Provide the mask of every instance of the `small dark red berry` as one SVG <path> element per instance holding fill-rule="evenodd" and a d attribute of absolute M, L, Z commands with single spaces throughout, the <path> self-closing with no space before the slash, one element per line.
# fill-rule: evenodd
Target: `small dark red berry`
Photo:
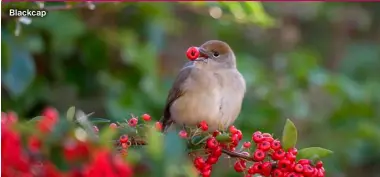
<path fill-rule="evenodd" d="M 196 157 L 193 162 L 195 167 L 198 169 L 202 169 L 205 164 L 205 162 L 203 158 L 201 157 Z"/>
<path fill-rule="evenodd" d="M 143 114 L 142 117 L 143 120 L 146 121 L 150 121 L 151 120 L 151 116 L 148 114 Z"/>
<path fill-rule="evenodd" d="M 199 128 L 203 131 L 207 131 L 208 129 L 208 125 L 206 121 L 202 121 L 198 124 L 198 128 Z"/>
<path fill-rule="evenodd" d="M 259 161 L 261 161 L 265 159 L 265 152 L 264 151 L 260 149 L 256 149 L 256 151 L 255 151 L 253 156 L 254 160 Z"/>
<path fill-rule="evenodd" d="M 128 121 L 128 125 L 132 127 L 135 127 L 137 125 L 138 121 L 138 119 L 133 117 L 134 118 L 132 118 Z"/>
<path fill-rule="evenodd" d="M 203 165 L 202 171 L 205 171 L 212 170 L 212 165 L 207 163 L 205 163 L 204 167 Z"/>
<path fill-rule="evenodd" d="M 162 123 L 160 122 L 156 122 L 155 125 L 155 127 L 157 131 L 161 131 L 162 129 Z"/>
<path fill-rule="evenodd" d="M 243 147 L 246 148 L 250 148 L 251 146 L 251 142 L 244 142 Z"/>
<path fill-rule="evenodd" d="M 237 135 L 239 141 L 242 140 L 243 135 L 241 131 L 242 130 L 237 130 L 235 134 Z"/>
<path fill-rule="evenodd" d="M 262 163 L 260 162 L 256 162 L 248 169 L 247 173 L 248 171 L 248 174 L 254 174 L 262 172 L 261 171 L 261 167 Z"/>
<path fill-rule="evenodd" d="M 271 147 L 273 150 L 277 150 L 281 148 L 281 144 L 279 140 L 275 140 L 271 142 Z"/>
<path fill-rule="evenodd" d="M 278 162 L 278 167 L 281 169 L 286 169 L 290 168 L 291 164 L 291 163 L 292 162 L 287 159 L 283 159 Z"/>
<path fill-rule="evenodd" d="M 124 135 L 120 136 L 119 140 L 121 144 L 122 143 L 127 143 L 128 141 L 128 135 Z"/>
<path fill-rule="evenodd" d="M 209 156 L 207 160 L 206 159 L 206 163 L 210 164 L 214 164 L 218 161 L 218 157 L 213 156 Z"/>
<path fill-rule="evenodd" d="M 243 160 L 239 160 L 235 162 L 234 166 L 234 170 L 237 172 L 243 172 L 245 170 L 246 166 L 246 162 Z"/>
<path fill-rule="evenodd" d="M 193 61 L 194 60 L 198 58 L 200 54 L 200 53 L 197 47 L 191 47 L 186 51 L 186 55 L 188 59 Z"/>
<path fill-rule="evenodd" d="M 304 169 L 302 164 L 295 164 L 294 169 L 294 171 L 298 173 L 302 173 Z"/>
<path fill-rule="evenodd" d="M 303 174 L 307 177 L 309 177 L 313 176 L 314 171 L 315 169 L 311 166 L 309 164 L 305 164 L 304 166 L 303 164 L 303 170 L 304 168 Z"/>
<path fill-rule="evenodd" d="M 206 170 L 208 171 L 204 171 L 201 173 L 202 177 L 210 177 L 211 175 L 211 170 Z"/>
<path fill-rule="evenodd" d="M 275 169 L 272 173 L 272 177 L 283 177 L 283 172 L 279 169 Z"/>
<path fill-rule="evenodd" d="M 272 144 L 266 141 L 264 141 L 262 142 L 258 145 L 258 148 L 264 151 L 268 151 L 270 149 L 271 145 Z"/>
<path fill-rule="evenodd" d="M 316 168 L 320 168 L 323 167 L 323 162 L 322 161 L 318 161 L 317 163 L 316 161 Z"/>
<path fill-rule="evenodd" d="M 272 170 L 272 164 L 269 162 L 264 162 L 261 166 L 261 174 L 265 176 L 269 176 Z"/>
<path fill-rule="evenodd" d="M 276 151 L 272 154 L 272 159 L 275 160 L 280 160 L 284 158 L 286 153 L 285 153 L 283 149 L 280 149 Z"/>
<path fill-rule="evenodd" d="M 235 134 L 238 130 L 235 126 L 231 125 L 233 126 L 230 126 L 229 130 L 231 134 Z"/>
<path fill-rule="evenodd" d="M 267 133 L 263 133 L 262 136 L 263 136 L 263 140 L 265 141 L 272 142 L 274 140 L 271 134 Z"/>
<path fill-rule="evenodd" d="M 298 162 L 298 163 L 303 165 L 310 164 L 310 160 L 308 159 L 300 159 Z"/>
<path fill-rule="evenodd" d="M 254 134 L 252 135 L 252 139 L 255 143 L 259 143 L 262 142 L 264 138 L 263 137 L 262 135 L 257 133 L 258 134 Z"/>
<path fill-rule="evenodd" d="M 214 149 L 218 147 L 218 142 L 214 137 L 210 137 L 212 138 L 207 139 L 206 143 L 206 147 L 209 149 Z"/>
<path fill-rule="evenodd" d="M 222 149 L 219 145 L 217 148 L 213 149 L 211 155 L 215 157 L 220 157 L 222 153 Z"/>
<path fill-rule="evenodd" d="M 292 148 L 288 149 L 288 152 L 292 153 L 293 155 L 297 155 L 298 151 L 296 148 Z"/>
<path fill-rule="evenodd" d="M 288 152 L 288 154 L 287 152 L 285 157 L 292 162 L 294 162 L 296 159 L 296 155 L 293 154 Z"/>
<path fill-rule="evenodd" d="M 187 138 L 188 135 L 186 131 L 182 130 L 179 132 L 179 136 L 182 138 Z"/>
<path fill-rule="evenodd" d="M 221 132 L 220 132 L 217 130 L 213 132 L 213 136 L 215 137 L 221 134 Z"/>

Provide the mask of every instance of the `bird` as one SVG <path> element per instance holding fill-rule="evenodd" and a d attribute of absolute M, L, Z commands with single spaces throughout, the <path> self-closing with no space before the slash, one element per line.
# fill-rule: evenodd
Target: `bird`
<path fill-rule="evenodd" d="M 208 125 L 208 131 L 225 130 L 234 123 L 240 113 L 243 101 L 246 91 L 246 83 L 244 78 L 237 68 L 235 55 L 232 49 L 226 42 L 218 40 L 209 40 L 202 44 L 198 49 L 200 53 L 198 58 L 185 64 L 177 76 L 168 94 L 161 121 L 162 125 L 162 131 L 165 132 L 173 125 L 184 126 L 193 126 L 198 125 L 201 121 L 205 121 Z"/>

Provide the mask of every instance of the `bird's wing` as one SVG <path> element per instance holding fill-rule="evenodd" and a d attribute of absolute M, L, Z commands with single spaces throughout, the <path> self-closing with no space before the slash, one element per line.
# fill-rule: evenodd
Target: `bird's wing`
<path fill-rule="evenodd" d="M 165 131 L 173 122 L 172 118 L 171 117 L 170 108 L 174 101 L 181 97 L 186 91 L 182 86 L 186 83 L 185 82 L 189 77 L 191 72 L 195 69 L 192 62 L 188 62 L 190 63 L 186 63 L 184 67 L 179 73 L 173 84 L 173 85 L 169 92 L 164 110 L 163 117 L 161 120 L 162 126 L 163 126 L 162 130 Z"/>

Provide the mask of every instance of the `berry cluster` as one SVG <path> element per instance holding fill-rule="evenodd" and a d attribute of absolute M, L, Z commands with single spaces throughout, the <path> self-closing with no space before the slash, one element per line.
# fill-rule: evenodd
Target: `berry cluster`
<path fill-rule="evenodd" d="M 325 177 L 325 172 L 322 161 L 319 161 L 314 164 L 309 159 L 304 159 L 296 160 L 297 150 L 296 148 L 283 149 L 280 141 L 273 138 L 269 133 L 255 132 L 252 136 L 252 141 L 244 142 L 238 152 L 234 151 L 243 137 L 242 132 L 235 127 L 231 125 L 228 135 L 231 141 L 225 142 L 219 142 L 216 137 L 222 133 L 217 131 L 216 130 L 205 142 L 204 148 L 207 156 L 196 156 L 193 162 L 195 167 L 203 177 L 207 177 L 211 175 L 212 167 L 219 159 L 223 153 L 228 155 L 237 159 L 233 166 L 235 171 L 239 173 L 244 173 L 246 177 L 250 177 L 256 174 L 263 176 L 282 177 Z M 203 122 L 197 127 L 207 132 L 207 125 Z M 181 131 L 179 135 L 184 138 L 184 134 L 188 135 L 185 131 Z M 256 145 L 253 148 L 252 145 Z"/>

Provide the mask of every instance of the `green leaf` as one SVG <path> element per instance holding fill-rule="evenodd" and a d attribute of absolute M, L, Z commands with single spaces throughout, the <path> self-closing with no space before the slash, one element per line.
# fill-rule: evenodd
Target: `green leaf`
<path fill-rule="evenodd" d="M 284 150 L 288 150 L 290 148 L 295 147 L 297 140 L 297 130 L 294 124 L 291 120 L 287 119 L 286 123 L 284 127 L 282 138 L 282 145 L 284 149 Z"/>
<path fill-rule="evenodd" d="M 68 120 L 71 121 L 72 121 L 75 115 L 75 107 L 73 106 L 69 108 L 66 114 Z"/>
<path fill-rule="evenodd" d="M 297 158 L 298 159 L 317 159 L 321 158 L 326 157 L 333 154 L 333 151 L 319 147 L 308 147 L 310 148 L 305 148 L 298 151 Z"/>
<path fill-rule="evenodd" d="M 96 124 L 97 123 L 108 123 L 111 121 L 109 119 L 101 118 L 89 118 L 89 121 Z"/>

